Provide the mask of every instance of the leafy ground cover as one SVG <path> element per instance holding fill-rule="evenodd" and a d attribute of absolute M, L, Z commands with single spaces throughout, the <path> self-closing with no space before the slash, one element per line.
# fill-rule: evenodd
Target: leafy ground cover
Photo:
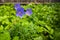
<path fill-rule="evenodd" d="M 32 13 L 33 11 L 32 15 L 29 15 L 31 16 L 24 15 L 22 19 L 21 18 L 16 16 L 16 10 L 14 8 L 14 4 L 6 4 L 0 5 L 0 40 L 60 40 L 59 37 L 60 39 L 60 3 L 55 3 L 51 4 L 53 3 L 49 4 L 35 4 L 31 3 L 33 4 L 21 5 L 21 7 L 22 7 L 26 10 L 28 8 L 32 8 Z"/>

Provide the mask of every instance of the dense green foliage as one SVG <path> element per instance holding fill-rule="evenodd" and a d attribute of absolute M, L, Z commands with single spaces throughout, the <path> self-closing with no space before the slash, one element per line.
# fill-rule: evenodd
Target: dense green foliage
<path fill-rule="evenodd" d="M 14 5 L 12 4 L 5 4 L 0 6 L 0 40 L 59 40 L 60 33 L 59 29 L 60 29 L 59 25 L 60 27 L 60 13 L 59 15 L 60 11 L 59 13 L 60 9 L 60 4 L 58 3 L 54 3 L 56 4 L 36 4 L 38 5 L 34 4 L 22 5 L 22 7 L 26 10 L 28 8 L 32 8 L 33 14 L 30 16 L 24 15 L 24 16 L 21 20 L 21 18 L 16 16 L 16 10 L 14 9 Z"/>

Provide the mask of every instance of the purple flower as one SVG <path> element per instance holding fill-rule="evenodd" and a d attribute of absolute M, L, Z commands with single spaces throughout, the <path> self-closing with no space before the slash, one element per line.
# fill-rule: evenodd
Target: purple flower
<path fill-rule="evenodd" d="M 21 7 L 20 4 L 15 4 L 14 8 L 17 10 L 17 9 Z"/>
<path fill-rule="evenodd" d="M 24 8 L 21 7 L 20 4 L 15 4 L 14 8 L 16 9 L 16 16 L 19 16 L 21 19 L 25 13 L 26 15 L 30 16 L 32 13 L 32 9 L 30 9 L 30 8 L 25 11 L 27 12 L 24 12 Z"/>
<path fill-rule="evenodd" d="M 22 8 L 18 8 L 16 12 L 16 16 L 20 16 L 21 19 L 25 13 L 24 10 L 24 8 L 20 7 Z"/>
<path fill-rule="evenodd" d="M 26 10 L 25 14 L 29 16 L 32 14 L 32 8 L 31 10 L 30 8 Z"/>

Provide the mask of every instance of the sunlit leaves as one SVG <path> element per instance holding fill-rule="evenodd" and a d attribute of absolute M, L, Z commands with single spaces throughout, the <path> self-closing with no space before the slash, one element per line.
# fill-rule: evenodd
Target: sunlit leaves
<path fill-rule="evenodd" d="M 37 4 L 36 6 L 35 4 L 29 4 L 29 5 L 22 5 L 23 8 L 25 9 L 24 11 L 26 11 L 28 8 L 31 8 L 32 9 L 32 12 L 33 12 L 31 16 L 24 15 L 24 17 L 22 19 L 19 17 L 16 16 L 16 10 L 14 9 L 14 5 L 11 4 L 11 5 L 2 5 L 2 6 L 0 6 L 0 30 L 2 30 L 2 31 L 8 31 L 9 33 L 5 32 L 3 32 L 8 34 L 3 34 L 4 37 L 5 37 L 6 35 L 10 35 L 12 40 L 19 40 L 20 39 L 20 40 L 44 40 L 47 39 L 48 40 L 47 38 L 53 39 L 54 28 L 56 25 L 55 24 L 56 24 L 56 21 L 58 21 L 59 19 L 58 20 L 59 16 L 57 17 L 57 11 L 56 10 L 58 10 L 58 9 L 55 10 L 55 8 L 54 8 L 55 6 L 52 6 L 53 4 L 52 5 L 48 6 L 49 4 L 48 5 L 46 4 L 47 5 Z M 31 11 L 28 11 L 27 13 L 29 12 L 30 13 Z M 45 39 L 43 37 L 45 37 Z M 3 29 L 5 29 L 3 30 Z M 45 32 L 43 33 L 43 32 Z M 11 33 L 9 34 L 9 33 Z M 50 36 L 48 37 L 48 36 Z M 4 38 L 4 39 L 6 39 Z M 56 6 L 57 7 L 57 6 Z M 20 11 L 19 11 L 20 12 Z M 58 12 L 59 13 L 59 12 Z M 30 15 L 30 14 L 29 14 Z M 60 15 L 60 14 L 59 15 Z M 47 34 L 48 33 L 48 34 Z M 0 36 L 1 37 L 1 36 Z M 9 38 L 10 39 L 10 38 Z M 2 40 L 3 40 L 3 39 Z"/>

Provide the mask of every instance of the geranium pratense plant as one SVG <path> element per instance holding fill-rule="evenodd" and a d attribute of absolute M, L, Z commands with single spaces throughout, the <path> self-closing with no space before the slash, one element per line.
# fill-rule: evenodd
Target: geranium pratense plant
<path fill-rule="evenodd" d="M 26 10 L 25 14 L 29 16 L 32 14 L 32 9 L 30 8 Z"/>
<path fill-rule="evenodd" d="M 21 7 L 20 4 L 15 4 L 16 16 L 20 16 L 21 19 L 25 13 L 27 15 L 30 16 L 32 13 L 32 9 L 30 8 L 27 9 L 26 12 L 24 12 L 24 8 Z"/>
<path fill-rule="evenodd" d="M 15 4 L 14 8 L 17 10 L 17 9 L 21 7 L 20 4 Z"/>
<path fill-rule="evenodd" d="M 24 12 L 24 8 L 21 7 L 20 4 L 15 4 L 16 16 L 20 16 L 21 19 L 25 13 Z"/>
<path fill-rule="evenodd" d="M 18 8 L 16 12 L 16 16 L 20 16 L 21 19 L 25 13 L 24 10 L 24 8 Z"/>

